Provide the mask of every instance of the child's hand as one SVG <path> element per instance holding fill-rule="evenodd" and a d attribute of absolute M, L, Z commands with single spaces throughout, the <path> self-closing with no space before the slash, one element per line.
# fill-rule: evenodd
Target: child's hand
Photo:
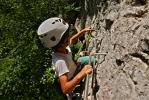
<path fill-rule="evenodd" d="M 70 44 L 73 43 L 75 43 L 78 39 L 78 38 L 84 34 L 86 32 L 90 31 L 94 31 L 94 29 L 90 27 L 86 27 L 88 28 L 85 28 L 70 38 Z"/>
<path fill-rule="evenodd" d="M 93 70 L 92 66 L 88 65 L 85 65 L 83 69 L 82 68 L 81 72 L 86 75 L 88 74 L 90 74 L 94 71 Z"/>
<path fill-rule="evenodd" d="M 84 32 L 92 31 L 96 30 L 91 27 L 86 27 L 88 28 L 84 28 L 82 31 Z"/>

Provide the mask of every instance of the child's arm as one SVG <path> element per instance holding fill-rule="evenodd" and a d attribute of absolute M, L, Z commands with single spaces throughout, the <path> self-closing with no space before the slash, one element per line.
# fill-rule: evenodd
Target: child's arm
<path fill-rule="evenodd" d="M 84 34 L 86 32 L 90 31 L 94 31 L 94 29 L 90 27 L 86 27 L 88 28 L 85 28 L 70 38 L 70 43 L 75 43 L 78 39 L 78 38 Z"/>
<path fill-rule="evenodd" d="M 66 94 L 73 90 L 76 85 L 80 82 L 81 79 L 82 81 L 82 77 L 83 78 L 88 74 L 92 73 L 93 70 L 92 67 L 93 66 L 87 65 L 72 79 L 73 80 L 68 81 L 68 76 L 67 75 L 68 73 L 65 74 L 59 77 L 61 85 L 62 92 L 65 94 Z"/>

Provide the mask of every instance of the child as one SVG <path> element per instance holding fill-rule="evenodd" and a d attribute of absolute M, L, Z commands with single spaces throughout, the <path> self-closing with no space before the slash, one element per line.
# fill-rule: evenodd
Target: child
<path fill-rule="evenodd" d="M 73 60 L 72 59 L 72 55 L 71 51 L 69 47 L 69 44 L 75 43 L 78 39 L 81 36 L 86 32 L 95 30 L 91 28 L 86 28 L 82 30 L 78 33 L 76 34 L 72 37 L 69 36 L 69 25 L 62 19 L 57 17 L 53 17 L 46 20 L 39 26 L 38 31 L 38 35 L 40 39 L 45 47 L 52 48 L 52 49 L 54 52 L 52 56 L 52 61 L 54 65 L 56 73 L 59 78 L 61 86 L 61 89 L 64 94 L 67 94 L 71 92 L 75 87 L 87 74 L 91 74 L 93 70 L 91 65 L 85 65 L 79 73 L 74 76 L 74 74 L 76 70 L 76 66 Z"/>

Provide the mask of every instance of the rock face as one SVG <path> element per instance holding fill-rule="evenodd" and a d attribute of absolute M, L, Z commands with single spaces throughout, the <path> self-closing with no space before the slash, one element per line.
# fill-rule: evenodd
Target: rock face
<path fill-rule="evenodd" d="M 92 26 L 97 30 L 93 34 L 94 37 L 90 39 L 89 49 L 90 47 L 93 53 L 95 51 L 98 52 L 107 53 L 107 55 L 96 56 L 97 62 L 95 68 L 94 74 L 93 95 L 93 100 L 149 100 L 149 11 L 149 1 L 145 0 L 85 0 L 83 4 L 84 6 L 81 13 L 82 13 L 80 20 L 85 27 Z M 88 95 L 89 100 L 90 100 L 91 96 L 91 91 L 89 91 L 89 97 Z M 90 79 L 90 85 L 92 82 Z"/>

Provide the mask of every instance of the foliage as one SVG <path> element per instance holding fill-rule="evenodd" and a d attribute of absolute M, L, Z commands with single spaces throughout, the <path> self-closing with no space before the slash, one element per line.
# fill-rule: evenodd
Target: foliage
<path fill-rule="evenodd" d="M 0 56 L 0 99 L 3 100 L 58 100 L 62 100 L 64 99 L 59 90 L 58 83 L 52 71 L 51 66 L 51 50 L 43 47 L 40 42 L 36 34 L 37 29 L 41 22 L 46 19 L 50 17 L 56 16 L 60 13 L 62 13 L 73 10 L 73 9 L 78 11 L 79 8 L 75 8 L 74 6 L 75 4 L 70 2 L 69 0 L 0 0 Z"/>
<path fill-rule="evenodd" d="M 79 42 L 73 45 L 70 45 L 71 48 L 73 53 L 73 57 L 74 61 L 78 61 L 77 60 L 79 56 L 79 54 L 83 49 L 83 45 L 84 45 L 80 40 Z"/>

